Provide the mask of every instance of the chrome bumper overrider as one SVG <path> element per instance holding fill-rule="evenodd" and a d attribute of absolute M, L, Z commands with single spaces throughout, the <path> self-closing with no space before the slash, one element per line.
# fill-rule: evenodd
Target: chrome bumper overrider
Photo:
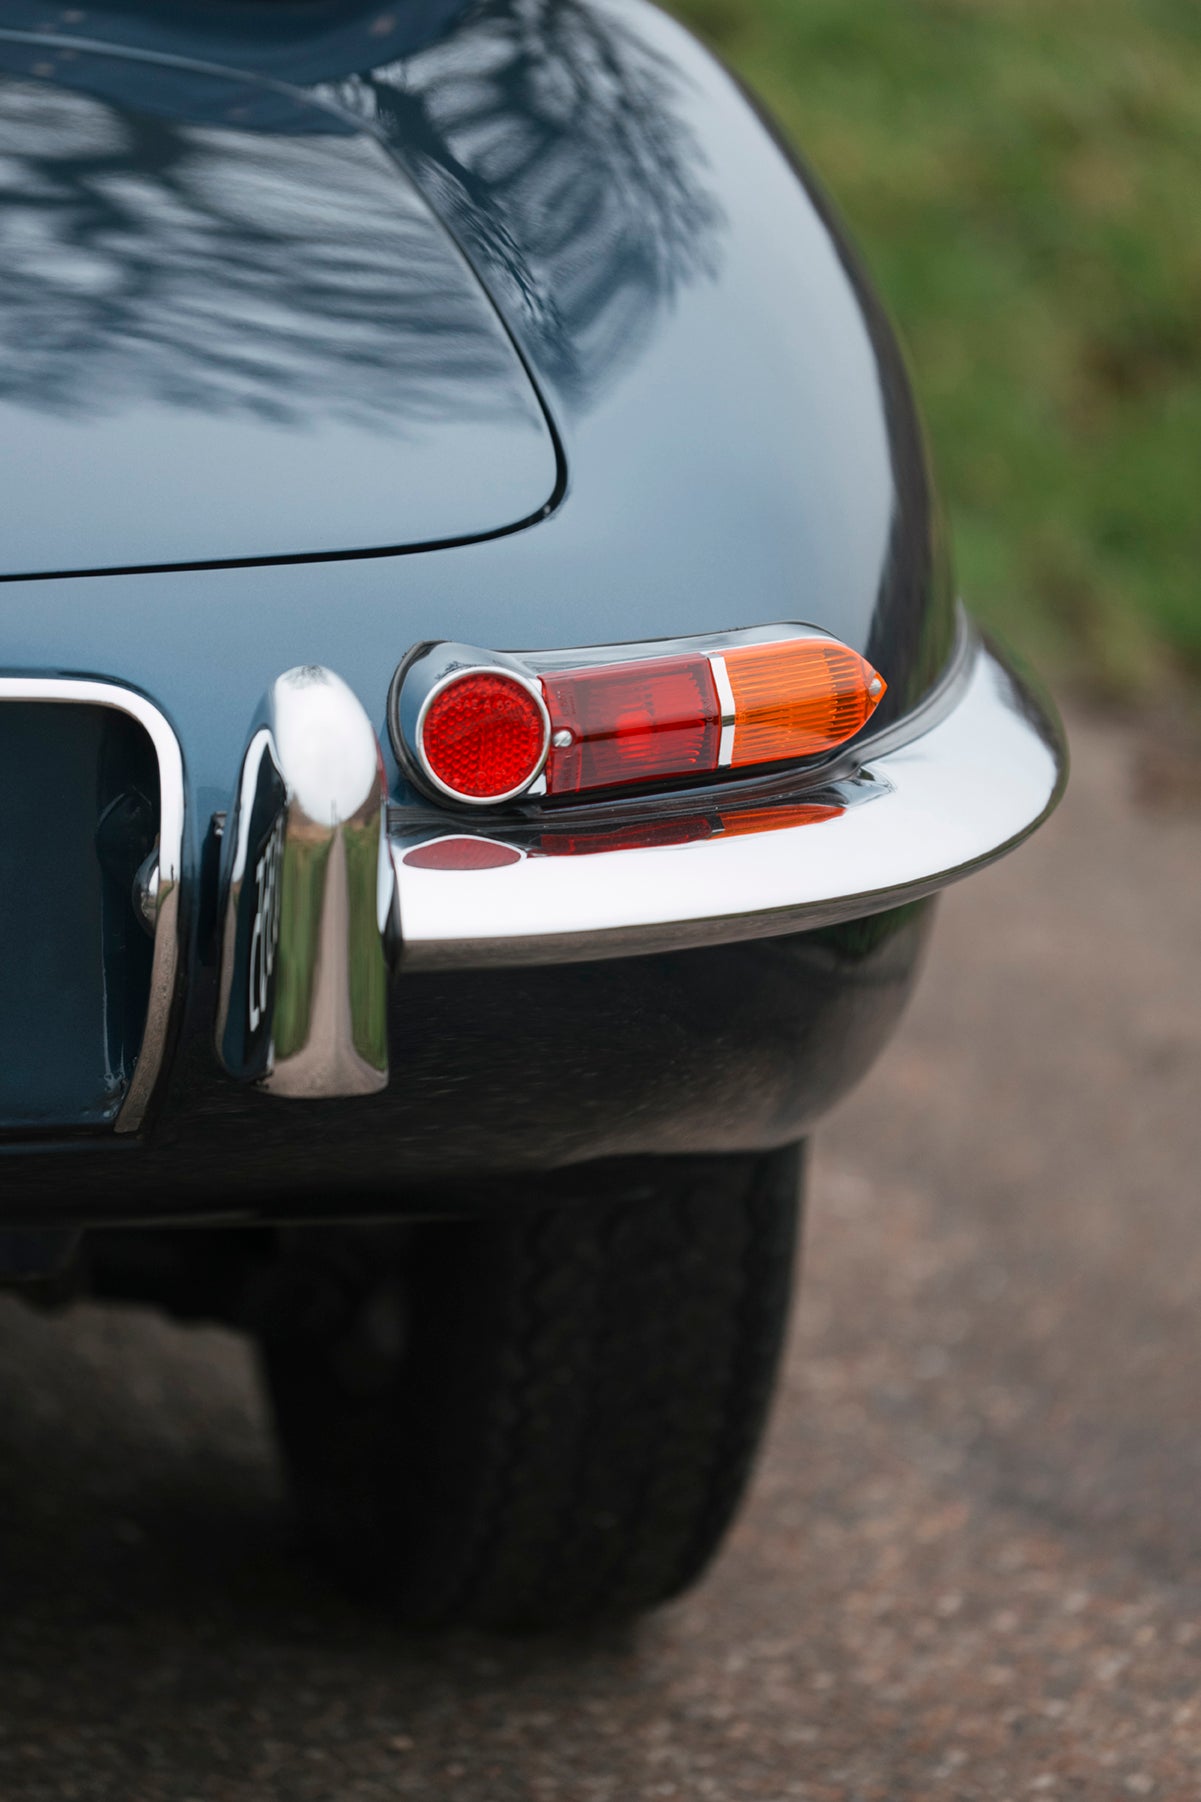
<path fill-rule="evenodd" d="M 756 810 L 681 801 L 681 815 L 696 815 L 695 832 L 676 843 L 630 843 L 606 850 L 604 833 L 557 839 L 525 829 L 484 829 L 476 817 L 440 831 L 441 840 L 476 840 L 496 847 L 494 867 L 440 868 L 429 829 L 389 839 L 396 880 L 396 919 L 405 968 L 444 969 L 594 960 L 788 933 L 851 919 L 931 894 L 1003 855 L 1034 830 L 1055 806 L 1067 778 L 1067 747 L 1057 716 L 970 630 L 953 680 L 925 730 L 919 721 L 863 749 L 863 765 L 817 791 L 797 789 Z"/>
<path fill-rule="evenodd" d="M 372 1094 L 387 1084 L 387 937 L 393 887 L 382 832 L 387 800 L 380 749 L 370 722 L 350 688 L 328 670 L 308 665 L 288 671 L 272 684 L 250 738 L 223 836 L 220 912 L 221 951 L 216 1032 L 216 1053 L 229 1074 L 281 1096 L 303 1099 Z"/>

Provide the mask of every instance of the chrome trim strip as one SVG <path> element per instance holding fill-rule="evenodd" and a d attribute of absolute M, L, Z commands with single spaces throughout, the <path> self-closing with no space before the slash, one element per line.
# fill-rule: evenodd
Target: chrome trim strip
<path fill-rule="evenodd" d="M 523 650 L 503 655 L 539 674 L 587 669 L 593 667 L 686 654 L 705 656 L 744 646 L 795 640 L 816 639 L 834 643 L 842 643 L 822 627 L 796 621 L 782 621 L 774 624 L 728 629 L 664 639 L 632 640 L 614 644 L 593 644 L 557 650 Z"/>
<path fill-rule="evenodd" d="M 181 747 L 167 719 L 152 702 L 136 691 L 114 683 L 88 678 L 25 676 L 0 676 L 0 700 L 79 704 L 111 708 L 137 720 L 152 741 L 158 765 L 160 794 L 157 898 L 149 999 L 140 1052 L 112 1130 L 123 1135 L 139 1130 L 162 1069 L 181 962 L 179 893 L 185 816 L 184 768 Z"/>
<path fill-rule="evenodd" d="M 386 929 L 393 910 L 394 877 L 383 833 L 386 788 L 378 739 L 357 697 L 335 674 L 316 665 L 291 669 L 272 683 L 247 746 L 224 837 L 220 901 L 221 945 L 216 1028 L 216 1051 L 228 1074 L 278 1095 L 305 1098 L 364 1095 L 384 1089 L 388 1081 Z"/>
<path fill-rule="evenodd" d="M 721 729 L 717 761 L 719 768 L 728 768 L 732 762 L 736 719 L 736 707 L 724 656 L 714 653 L 709 659 L 721 713 Z"/>
<path fill-rule="evenodd" d="M 402 863 L 412 839 L 391 841 L 404 966 L 419 969 L 581 961 L 782 934 L 859 917 L 929 895 L 1001 856 L 1033 831 L 1056 805 L 1067 779 L 1067 746 L 1054 708 L 1013 673 L 997 652 L 973 634 L 953 703 L 903 742 L 865 750 L 863 773 L 888 789 L 872 806 L 852 804 L 832 818 L 755 833 L 720 834 L 683 843 L 595 852 L 586 856 L 526 856 L 506 867 L 457 872 L 423 869 Z M 714 789 L 714 805 L 728 808 L 732 792 Z M 506 835 L 492 822 L 489 837 Z"/>

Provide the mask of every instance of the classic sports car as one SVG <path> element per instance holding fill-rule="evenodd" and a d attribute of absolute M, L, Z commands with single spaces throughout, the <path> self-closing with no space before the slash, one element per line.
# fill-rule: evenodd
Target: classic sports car
<path fill-rule="evenodd" d="M 0 443 L 4 460 L 1 870 L 8 931 L 1 975 L 2 1280 L 41 1300 L 88 1294 L 236 1324 L 256 1337 L 299 1507 L 315 1541 L 404 1620 L 542 1625 L 640 1609 L 681 1590 L 706 1563 L 736 1507 L 761 1430 L 788 1304 L 804 1137 L 884 1045 L 909 991 L 937 891 L 1020 842 L 1057 802 L 1067 763 L 1055 714 L 958 607 L 917 415 L 892 331 L 827 205 L 728 73 L 646 0 L 197 0 L 7 1 L 0 13 Z"/>

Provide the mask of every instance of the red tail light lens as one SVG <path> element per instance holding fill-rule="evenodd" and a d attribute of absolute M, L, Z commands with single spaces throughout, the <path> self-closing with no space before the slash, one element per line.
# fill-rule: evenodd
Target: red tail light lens
<path fill-rule="evenodd" d="M 707 656 L 692 655 L 657 658 L 547 674 L 542 677 L 552 728 L 552 748 L 547 767 L 548 792 L 554 794 L 711 772 L 717 767 L 722 720 L 712 668 Z"/>
<path fill-rule="evenodd" d="M 418 724 L 419 749 L 424 768 L 442 790 L 458 799 L 495 802 L 524 791 L 540 772 L 549 739 L 546 710 L 536 689 L 515 676 L 493 671 L 470 670 L 450 677 L 430 698 Z"/>

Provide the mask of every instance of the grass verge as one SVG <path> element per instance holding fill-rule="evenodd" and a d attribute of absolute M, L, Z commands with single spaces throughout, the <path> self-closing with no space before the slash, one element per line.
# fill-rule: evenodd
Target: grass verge
<path fill-rule="evenodd" d="M 1201 9 L 1193 0 L 746 0 L 673 0 L 673 8 L 760 92 L 840 204 L 897 319 L 910 354 L 954 528 L 960 586 L 975 611 L 1057 673 L 1114 696 L 1137 697 L 1173 666 L 1201 678 Z"/>

